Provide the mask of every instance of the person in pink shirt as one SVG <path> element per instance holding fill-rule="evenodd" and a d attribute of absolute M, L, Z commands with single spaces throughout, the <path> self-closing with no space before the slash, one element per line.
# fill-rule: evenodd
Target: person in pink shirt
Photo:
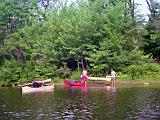
<path fill-rule="evenodd" d="M 88 77 L 87 70 L 84 68 L 82 72 L 81 78 L 81 82 L 84 82 L 88 80 Z"/>

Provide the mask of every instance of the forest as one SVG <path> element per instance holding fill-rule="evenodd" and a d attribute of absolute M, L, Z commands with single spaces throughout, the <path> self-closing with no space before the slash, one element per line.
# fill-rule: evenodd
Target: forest
<path fill-rule="evenodd" d="M 118 76 L 126 76 L 118 79 L 121 81 L 137 81 L 160 82 L 160 27 L 160 2 L 153 0 L 146 0 L 147 5 L 150 12 L 147 17 L 139 13 L 138 8 L 139 5 L 133 0 L 77 0 L 77 2 L 68 2 L 64 0 L 1 0 L 0 9 L 0 84 L 18 84 L 30 82 L 36 79 L 41 80 L 51 78 L 55 82 L 60 82 L 66 79 L 80 79 L 81 69 L 86 68 L 90 76 L 105 77 L 106 73 L 109 73 L 112 68 L 116 71 Z"/>

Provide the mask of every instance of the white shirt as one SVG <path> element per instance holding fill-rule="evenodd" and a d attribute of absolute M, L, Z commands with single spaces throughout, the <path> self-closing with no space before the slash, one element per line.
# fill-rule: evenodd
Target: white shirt
<path fill-rule="evenodd" d="M 114 71 L 112 71 L 111 74 L 112 77 L 115 77 L 116 76 L 116 72 Z"/>

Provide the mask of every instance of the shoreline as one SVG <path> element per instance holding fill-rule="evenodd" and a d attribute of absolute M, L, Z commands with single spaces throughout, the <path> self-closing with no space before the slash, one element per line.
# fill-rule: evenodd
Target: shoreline
<path fill-rule="evenodd" d="M 160 86 L 160 81 L 158 82 L 150 81 L 152 82 L 141 82 L 143 81 L 136 82 L 138 81 L 131 82 L 127 82 L 117 81 L 116 84 L 116 86 L 140 86 L 138 85 L 143 86 L 141 85 L 146 86 L 152 86 L 150 85 L 155 86 Z M 97 82 L 93 81 L 88 81 L 87 84 L 90 85 L 97 85 L 95 84 L 99 85 L 102 84 L 106 85 L 110 85 L 112 83 L 109 81 L 105 82 L 107 81 L 95 81 Z M 20 87 L 24 86 L 24 84 L 0 84 L 0 87 Z M 64 85 L 64 83 L 62 82 L 56 82 L 58 83 L 53 83 L 54 85 L 59 86 Z"/>
<path fill-rule="evenodd" d="M 160 86 L 160 82 L 117 82 L 116 85 L 116 87 L 124 87 L 127 86 L 125 87 L 136 86 Z M 99 85 L 111 86 L 111 83 L 109 82 L 104 82 L 106 81 L 102 82 L 98 81 L 100 82 L 91 82 L 91 81 L 86 84 L 90 86 L 92 85 L 96 85 L 101 86 Z M 54 82 L 55 86 L 61 86 L 65 84 L 61 83 L 55 83 Z"/>

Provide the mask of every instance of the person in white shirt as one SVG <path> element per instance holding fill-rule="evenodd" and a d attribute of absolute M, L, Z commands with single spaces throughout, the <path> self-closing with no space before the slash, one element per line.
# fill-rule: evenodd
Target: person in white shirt
<path fill-rule="evenodd" d="M 111 80 L 112 84 L 110 85 L 115 86 L 116 78 L 116 73 L 112 68 L 111 73 Z"/>

